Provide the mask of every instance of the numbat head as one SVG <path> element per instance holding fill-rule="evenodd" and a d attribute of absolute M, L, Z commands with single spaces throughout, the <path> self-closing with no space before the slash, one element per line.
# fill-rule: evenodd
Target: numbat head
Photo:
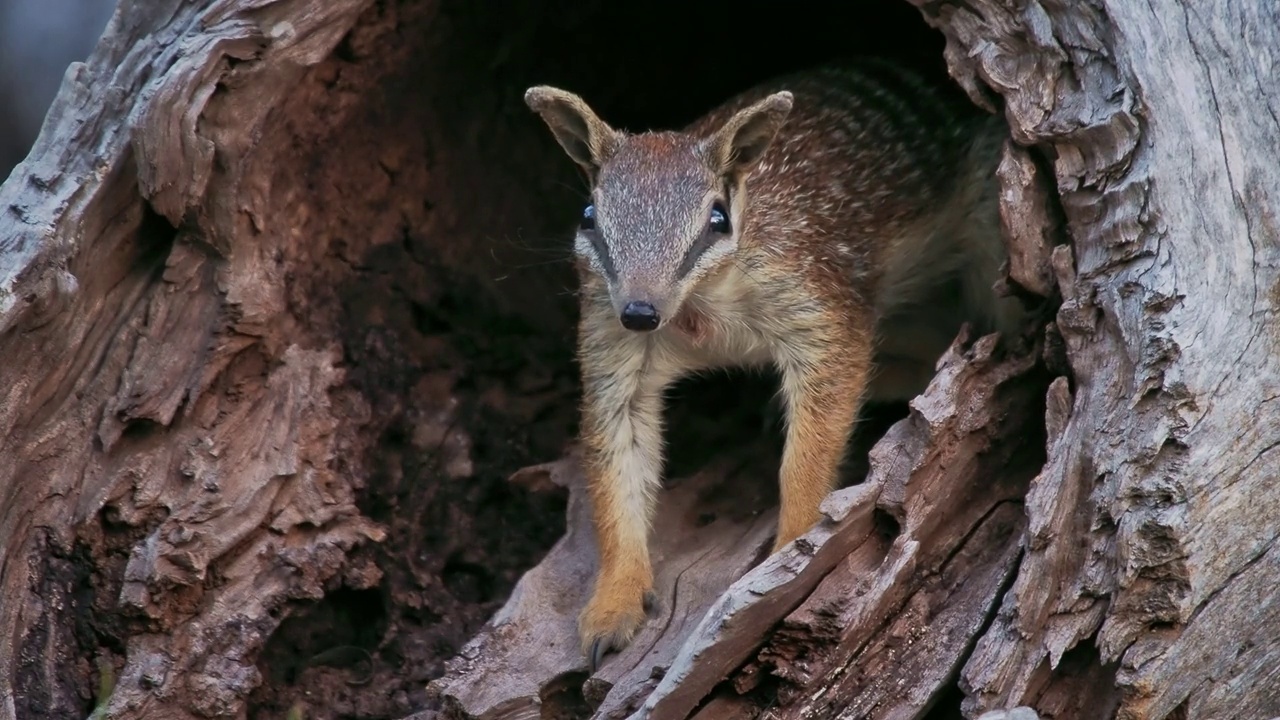
<path fill-rule="evenodd" d="M 542 116 L 565 151 L 590 176 L 593 186 L 590 203 L 584 208 L 574 245 L 577 256 L 606 281 L 610 298 L 623 328 L 641 333 L 656 330 L 675 317 L 692 286 L 732 259 L 738 247 L 744 204 L 744 180 L 766 151 L 792 108 L 792 93 L 776 92 L 733 114 L 714 131 L 706 134 L 663 132 L 634 135 L 610 127 L 577 95 L 544 85 L 529 89 L 525 96 L 527 104 Z"/>

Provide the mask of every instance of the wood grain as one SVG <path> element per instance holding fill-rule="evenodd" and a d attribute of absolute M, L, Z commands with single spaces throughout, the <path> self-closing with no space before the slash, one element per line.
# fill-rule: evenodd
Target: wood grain
<path fill-rule="evenodd" d="M 1112 667 L 1118 718 L 1268 718 L 1280 711 L 1269 668 L 1280 666 L 1280 646 L 1224 636 L 1208 644 L 1206 635 L 1234 623 L 1270 638 L 1268 602 L 1259 597 L 1245 602 L 1242 590 L 1273 556 L 1278 526 L 1269 520 L 1280 497 L 1272 455 L 1280 440 L 1274 398 L 1280 385 L 1279 337 L 1269 319 L 1276 306 L 1278 227 L 1275 221 L 1279 99 L 1270 52 L 1280 31 L 1274 6 L 1242 1 L 1205 5 L 1033 2 L 1014 10 L 1004 2 L 916 3 L 947 37 L 951 71 L 977 95 L 987 86 L 1001 96 L 1015 139 L 1051 157 L 1054 179 L 1071 242 L 1070 264 L 1055 263 L 1064 300 L 1056 323 L 1064 338 L 1073 378 L 1069 417 L 1058 412 L 1048 463 L 1028 493 L 1028 553 L 991 629 L 983 636 L 964 672 L 968 712 L 1020 703 L 1035 705 L 1059 683 L 1058 670 L 1067 654 L 1096 648 L 1098 667 Z"/>
<path fill-rule="evenodd" d="M 857 699 L 901 713 L 910 705 L 921 709 L 954 672 L 991 610 L 1018 557 L 1021 522 L 1020 499 L 1041 458 L 1042 439 L 1028 445 L 1001 441 L 1034 421 L 1039 408 L 1036 351 L 1031 347 L 1005 357 L 993 335 L 968 346 L 960 339 L 940 364 L 939 375 L 926 393 L 914 401 L 911 417 L 896 424 L 873 450 L 867 481 L 833 493 L 823 506 L 825 520 L 783 553 L 757 561 L 767 549 L 774 509 L 728 517 L 715 510 L 716 502 L 740 506 L 742 481 L 713 472 L 680 482 L 662 496 L 654 548 L 660 575 L 681 577 L 679 593 L 667 592 L 662 617 L 646 628 L 638 641 L 584 685 L 597 718 L 688 718 L 726 677 L 747 693 L 763 672 L 784 680 L 794 698 L 823 686 L 848 704 Z M 519 591 L 433 688 L 452 717 L 503 718 L 557 714 L 544 688 L 586 668 L 572 646 L 574 620 L 591 573 L 590 525 L 580 488 L 571 502 L 568 534 L 545 561 L 523 578 Z M 933 644 L 920 643 L 917 662 L 933 668 L 907 689 L 886 698 L 884 687 L 859 688 L 844 677 L 855 653 L 885 663 L 874 644 L 896 645 L 885 624 L 911 603 L 947 619 Z M 529 474 L 546 472 L 572 488 L 581 484 L 571 458 L 549 467 L 530 469 Z M 829 712 L 796 702 L 778 717 Z M 710 512 L 717 520 L 701 528 L 691 521 Z M 775 481 L 765 474 L 756 483 Z"/>

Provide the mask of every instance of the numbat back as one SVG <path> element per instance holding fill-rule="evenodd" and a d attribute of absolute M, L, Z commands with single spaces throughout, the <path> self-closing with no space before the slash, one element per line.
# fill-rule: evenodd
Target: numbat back
<path fill-rule="evenodd" d="M 873 60 L 856 66 L 821 69 L 780 79 L 735 97 L 682 131 L 632 133 L 612 128 L 575 94 L 542 85 L 526 91 L 526 103 L 543 118 L 562 147 L 591 179 L 591 197 L 582 214 L 574 246 L 579 268 L 581 311 L 577 349 L 584 387 L 581 440 L 601 559 L 592 594 L 579 619 L 580 641 L 593 673 L 607 650 L 625 647 L 657 604 L 647 538 L 663 465 L 663 393 L 669 385 L 687 373 L 719 367 L 771 364 L 780 371 L 787 412 L 786 442 L 780 471 L 781 506 L 775 553 L 819 520 L 819 503 L 835 486 L 848 439 L 863 399 L 906 399 L 921 391 L 964 320 L 981 331 L 1009 330 L 1017 320 L 1017 305 L 993 292 L 1004 256 L 997 215 L 995 169 L 1006 129 L 998 119 L 980 113 L 961 98 L 946 99 L 907 71 Z"/>

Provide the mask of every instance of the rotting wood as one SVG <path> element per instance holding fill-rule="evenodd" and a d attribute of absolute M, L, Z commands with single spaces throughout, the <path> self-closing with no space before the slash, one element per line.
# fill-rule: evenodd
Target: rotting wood
<path fill-rule="evenodd" d="M 1026 290 L 1042 297 L 1049 297 L 1053 291 L 1055 278 L 1051 261 L 1053 247 L 1059 243 L 1061 221 L 1054 212 L 1049 182 L 1028 150 L 1007 140 L 997 173 L 1001 183 L 1000 213 L 1002 229 L 1005 235 L 1009 252 L 1008 278 Z"/>
<path fill-rule="evenodd" d="M 902 506 L 885 508 L 901 517 L 903 529 L 881 570 L 856 577 L 830 577 L 781 627 L 760 656 L 776 666 L 772 673 L 784 680 L 778 696 L 796 702 L 780 716 L 798 718 L 834 712 L 849 717 L 908 717 L 924 712 L 962 662 L 1010 577 L 1021 549 L 1021 501 L 1028 481 L 1040 464 L 1039 439 L 1026 429 L 1036 426 L 1040 370 L 1028 355 L 996 363 L 989 358 L 992 337 L 980 341 L 968 363 L 954 358 L 941 371 L 939 384 L 912 402 L 921 411 L 893 429 L 875 450 L 880 456 L 894 448 L 922 448 L 908 463 L 873 464 L 872 480 L 885 471 L 886 498 L 903 497 Z M 818 626 L 828 626 L 835 636 L 823 638 Z M 908 440 L 909 433 L 925 440 Z"/>
<path fill-rule="evenodd" d="M 463 308 L 440 322 L 441 296 L 455 291 L 480 308 L 498 305 L 486 263 L 509 267 L 520 253 L 489 245 L 494 226 L 542 231 L 536 222 L 558 179 L 503 115 L 469 116 L 465 132 L 440 111 L 486 60 L 449 63 L 435 23 L 436 2 L 152 0 L 123 4 L 91 58 L 72 67 L 39 141 L 0 191 L 0 718 L 168 718 L 282 716 L 297 697 L 307 718 L 332 713 L 404 715 L 422 706 L 425 683 L 496 601 L 554 538 L 560 514 L 554 497 L 534 508 L 528 492 L 503 485 L 499 474 L 560 449 L 571 415 L 559 409 L 574 383 L 535 337 L 462 337 L 478 314 Z M 346 674 L 310 661 L 353 637 L 376 667 Z M 548 285 L 531 282 L 502 296 L 556 328 Z M 506 199 L 479 219 L 456 220 L 470 182 Z M 460 348 L 470 341 L 486 358 L 519 343 L 521 367 L 496 374 Z M 496 135 L 505 138 L 507 165 L 475 162 Z M 314 611 L 330 630 L 286 633 Z M 111 697 L 97 697 L 96 668 L 112 669 Z M 486 507 L 485 490 L 497 486 L 502 507 Z M 344 602 L 370 609 L 345 622 Z M 368 600 L 385 592 L 386 612 Z M 437 55 L 418 65 L 424 46 Z"/>
<path fill-rule="evenodd" d="M 641 699 L 671 663 L 681 640 L 701 618 L 708 605 L 737 577 L 747 570 L 770 541 L 776 512 L 767 505 L 763 478 L 757 470 L 739 465 L 718 467 L 675 482 L 664 492 L 653 533 L 657 591 L 661 600 L 656 614 L 627 650 L 609 658 L 588 689 L 597 703 L 609 692 L 611 705 Z M 432 692 L 442 697 L 449 712 L 477 718 L 519 718 L 540 716 L 545 686 L 569 675 L 587 676 L 575 633 L 577 612 L 585 600 L 595 568 L 595 554 L 583 482 L 574 456 L 564 460 L 519 472 L 516 480 L 524 483 L 529 475 L 548 474 L 551 482 L 571 488 L 566 535 L 538 566 L 525 575 L 493 623 L 462 650 L 444 678 L 432 683 Z"/>
<path fill-rule="evenodd" d="M 254 655 L 275 623 L 271 613 L 290 598 L 319 597 L 345 551 L 382 535 L 356 508 L 352 497 L 329 485 L 336 439 L 327 389 L 342 377 L 328 349 L 280 348 L 275 367 L 265 368 L 236 397 L 213 386 L 221 370 L 236 362 L 253 364 L 252 337 L 229 320 L 223 282 L 207 244 L 217 242 L 214 223 L 200 223 L 204 232 L 177 231 L 156 212 L 178 224 L 212 212 L 206 192 L 232 137 L 255 137 L 274 104 L 218 90 L 254 68 L 253 97 L 276 98 L 339 42 L 367 1 L 339 0 L 307 9 L 227 1 L 198 3 L 146 2 L 117 13 L 90 59 L 71 67 L 37 144 L 0 189 L 0 432 L 6 455 L 0 470 L 0 718 L 14 718 L 20 709 L 50 717 L 76 717 L 92 689 L 85 686 L 71 623 L 89 623 L 87 566 L 73 558 L 82 544 L 102 535 L 96 517 L 109 504 L 118 526 L 140 531 L 121 576 L 106 581 L 119 589 L 121 623 L 134 623 L 125 662 L 101 717 L 184 717 L 234 714 L 257 681 Z M 262 311 L 264 293 L 235 300 L 245 315 Z M 230 96 L 238 104 L 227 125 L 212 119 Z"/>
<path fill-rule="evenodd" d="M 902 529 L 887 548 L 879 538 L 868 538 L 880 551 L 867 553 L 859 546 L 830 574 L 787 619 L 773 613 L 733 623 L 742 606 L 773 607 L 768 584 L 760 582 L 770 562 L 786 561 L 787 552 L 752 571 L 725 594 L 684 647 L 675 665 L 633 718 L 684 718 L 718 681 L 754 653 L 754 645 L 766 643 L 760 659 L 785 683 L 806 686 L 804 675 L 822 673 L 824 653 L 837 667 L 893 615 L 920 582 L 938 571 L 968 532 L 999 504 L 1017 499 L 1031 469 L 1017 467 L 1011 458 L 991 449 L 1019 447 L 999 440 L 1024 431 L 1026 420 L 1036 417 L 1036 383 L 1024 381 L 1035 370 L 1034 350 L 1003 360 L 995 359 L 996 336 L 987 336 L 962 353 L 959 339 L 939 362 L 939 373 L 926 391 L 912 402 L 912 415 L 896 424 L 871 451 L 871 470 L 864 485 L 854 487 L 875 495 L 877 506 L 895 519 Z M 802 691 L 788 698 L 783 690 L 778 698 L 784 705 L 805 695 Z M 945 676 L 923 691 L 929 696 L 940 687 Z M 1034 449 L 1027 460 L 1034 464 L 1038 453 Z M 856 586 L 852 596 L 844 592 Z"/>
<path fill-rule="evenodd" d="M 680 637 L 679 652 L 653 691 L 629 718 L 685 718 L 720 679 L 740 664 L 759 644 L 764 634 L 783 616 L 798 604 L 837 563 L 847 559 L 869 568 L 882 560 L 883 545 L 875 535 L 873 510 L 879 486 L 866 484 L 836 492 L 823 503 L 824 521 L 785 550 L 769 558 L 732 583 L 699 618 L 691 633 Z"/>
<path fill-rule="evenodd" d="M 869 634 L 844 632 L 838 646 L 857 650 L 852 657 L 821 677 L 810 677 L 801 687 L 789 687 L 785 695 L 797 701 L 780 714 L 790 718 L 832 717 L 845 719 L 917 717 L 928 709 L 962 663 L 1016 565 L 1024 513 L 1018 502 L 998 505 L 966 539 L 963 547 L 934 574 L 926 574 L 918 590 L 877 626 L 865 642 L 853 638 Z"/>

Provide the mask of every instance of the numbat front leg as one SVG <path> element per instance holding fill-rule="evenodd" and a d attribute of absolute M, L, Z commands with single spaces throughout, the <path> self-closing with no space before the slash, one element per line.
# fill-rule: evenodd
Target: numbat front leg
<path fill-rule="evenodd" d="M 869 331 L 859 332 L 845 324 L 833 323 L 829 331 L 814 336 L 799 332 L 779 360 L 782 371 L 783 394 L 787 405 L 786 441 L 780 471 L 781 505 L 777 532 L 772 552 L 777 552 L 813 527 L 820 520 L 820 503 L 838 484 L 839 472 L 857 417 L 870 365 Z"/>
<path fill-rule="evenodd" d="M 653 371 L 643 340 L 612 331 L 613 317 L 591 328 L 592 310 L 584 309 L 584 321 L 580 333 L 580 359 L 584 384 L 582 443 L 584 447 L 584 463 L 599 554 L 599 568 L 589 601 L 579 616 L 579 632 L 582 650 L 594 674 L 606 652 L 626 647 L 644 622 L 656 599 L 653 593 L 653 574 L 648 549 L 648 535 L 663 465 L 662 397 L 669 380 Z"/>

